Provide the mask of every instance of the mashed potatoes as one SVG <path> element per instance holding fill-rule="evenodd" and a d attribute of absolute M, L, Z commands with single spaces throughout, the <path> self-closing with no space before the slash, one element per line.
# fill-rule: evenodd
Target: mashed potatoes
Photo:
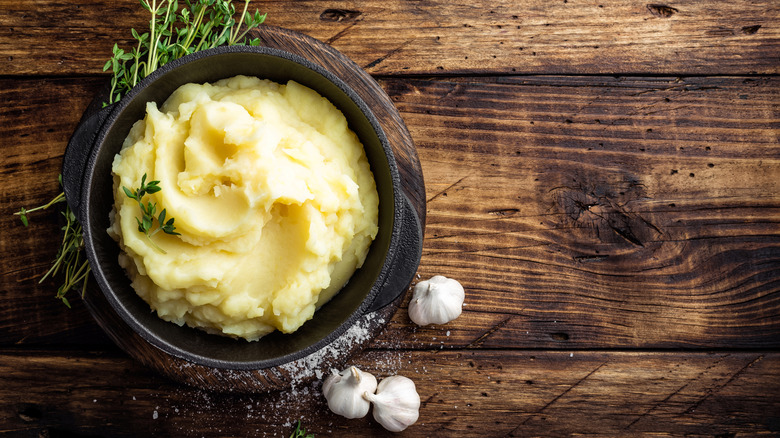
<path fill-rule="evenodd" d="M 109 231 L 123 249 L 119 262 L 131 278 L 133 288 L 163 319 L 220 334 L 254 340 L 277 329 L 289 334 L 311 318 L 316 308 L 338 292 L 357 267 L 361 266 L 377 232 L 378 200 L 375 183 L 361 143 L 349 128 L 343 114 L 315 91 L 291 81 L 285 85 L 249 77 L 239 76 L 210 84 L 186 84 L 175 91 L 159 110 L 154 102 L 147 105 L 145 118 L 134 125 L 113 164 L 115 203 Z M 145 202 L 157 203 L 157 213 L 165 208 L 181 236 L 158 233 L 152 237 L 159 250 L 138 229 L 139 205 L 124 193 L 122 186 L 135 190 L 146 173 L 149 180 L 160 180 L 161 191 L 144 197 Z"/>

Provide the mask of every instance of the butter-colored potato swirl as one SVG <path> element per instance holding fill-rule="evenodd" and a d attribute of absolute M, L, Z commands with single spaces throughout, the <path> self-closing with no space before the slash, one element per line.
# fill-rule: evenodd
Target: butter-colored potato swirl
<path fill-rule="evenodd" d="M 378 195 L 363 147 L 339 110 L 313 90 L 291 81 L 285 85 L 250 77 L 239 76 L 210 84 L 189 84 L 179 87 L 159 109 L 149 102 L 145 118 L 134 125 L 113 164 L 115 204 L 109 233 L 119 242 L 122 252 L 119 262 L 127 271 L 134 289 L 163 319 L 220 334 L 254 340 L 276 329 L 289 334 L 311 318 L 316 308 L 338 291 L 364 260 L 377 231 Z M 137 188 L 143 175 L 160 182 L 161 191 L 144 197 L 173 218 L 179 237 L 158 232 L 152 239 L 165 253 L 154 247 L 138 229 L 135 218 L 141 214 L 136 201 L 127 197 L 121 187 Z"/>

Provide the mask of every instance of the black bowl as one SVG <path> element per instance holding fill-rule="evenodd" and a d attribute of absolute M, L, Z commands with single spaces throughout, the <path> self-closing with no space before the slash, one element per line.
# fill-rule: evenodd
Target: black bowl
<path fill-rule="evenodd" d="M 390 303 L 405 292 L 419 264 L 422 245 L 422 228 L 416 213 L 402 189 L 393 153 L 382 129 L 366 103 L 338 77 L 318 65 L 285 51 L 264 47 L 225 46 L 192 54 L 164 65 L 143 80 L 120 101 L 84 118 L 68 144 L 63 165 L 63 182 L 68 203 L 83 226 L 86 250 L 95 278 L 107 300 L 123 321 L 148 342 L 169 354 L 204 366 L 232 369 L 261 369 L 277 366 L 306 356 L 322 348 L 341 335 L 361 317 Z M 362 267 L 356 271 L 342 290 L 316 312 L 313 318 L 292 334 L 271 333 L 254 343 L 205 333 L 200 330 L 167 322 L 159 318 L 131 287 L 129 279 L 118 263 L 119 245 L 106 233 L 113 201 L 111 165 L 133 123 L 144 117 L 146 103 L 153 100 L 160 105 L 180 86 L 186 83 L 212 82 L 236 75 L 256 76 L 283 83 L 293 80 L 313 89 L 328 99 L 344 113 L 351 128 L 363 143 L 375 180 L 379 197 L 379 232 Z"/>

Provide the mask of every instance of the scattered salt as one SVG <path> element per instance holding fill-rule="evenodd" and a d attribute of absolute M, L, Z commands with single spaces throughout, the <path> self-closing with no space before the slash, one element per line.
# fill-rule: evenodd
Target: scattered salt
<path fill-rule="evenodd" d="M 339 352 L 349 349 L 368 340 L 371 334 L 369 327 L 374 323 L 381 325 L 385 320 L 375 314 L 377 313 L 369 313 L 355 323 L 341 336 L 328 345 L 316 352 L 292 362 L 279 366 L 279 369 L 295 379 L 291 382 L 293 391 L 298 383 L 309 380 L 313 377 L 319 379 L 323 376 L 322 364 L 330 357 L 337 356 Z"/>
<path fill-rule="evenodd" d="M 152 416 L 152 418 L 156 420 L 157 418 L 158 420 L 158 411 L 156 410 L 154 410 Z"/>

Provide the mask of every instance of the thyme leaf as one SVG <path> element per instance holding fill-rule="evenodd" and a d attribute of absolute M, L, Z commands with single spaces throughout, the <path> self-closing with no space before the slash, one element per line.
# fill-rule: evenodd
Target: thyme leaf
<path fill-rule="evenodd" d="M 134 47 L 128 52 L 114 44 L 111 58 L 103 65 L 103 71 L 112 70 L 111 87 L 108 101 L 103 106 L 117 102 L 141 80 L 166 63 L 197 51 L 203 50 L 223 45 L 260 45 L 260 39 L 246 40 L 246 34 L 263 23 L 267 14 L 260 14 L 259 10 L 252 13 L 248 11 L 250 0 L 245 0 L 241 14 L 235 19 L 236 9 L 231 0 L 186 0 L 180 9 L 178 0 L 140 0 L 142 7 L 150 13 L 149 32 L 140 33 L 131 28 L 132 37 L 136 42 Z"/>
<path fill-rule="evenodd" d="M 160 181 L 154 180 L 146 183 L 147 176 L 146 172 L 142 177 L 139 189 L 132 190 L 124 186 L 122 188 L 127 197 L 134 200 L 138 203 L 141 212 L 141 216 L 135 218 L 137 223 L 139 232 L 144 233 L 153 247 L 165 255 L 167 253 L 155 243 L 151 238 L 160 231 L 170 235 L 181 235 L 175 231 L 174 218 L 166 219 L 167 213 L 165 208 L 156 217 L 157 208 L 157 204 L 150 202 L 144 202 L 143 199 L 146 194 L 153 194 L 162 190 L 159 186 Z M 157 225 L 155 228 L 155 221 Z"/>
<path fill-rule="evenodd" d="M 41 283 L 51 276 L 53 278 L 61 274 L 64 278 L 62 283 L 59 287 L 55 296 L 63 302 L 68 308 L 72 307 L 66 295 L 69 291 L 77 288 L 81 290 L 82 298 L 85 293 L 91 268 L 83 250 L 84 244 L 82 228 L 76 219 L 75 215 L 66 204 L 65 210 L 61 212 L 65 220 L 65 225 L 61 228 L 64 233 L 60 248 L 50 268 L 38 282 Z M 46 204 L 30 209 L 21 208 L 15 215 L 19 215 L 24 226 L 29 226 L 28 214 L 38 211 L 47 209 L 55 204 L 65 202 L 65 194 L 61 192 Z M 62 185 L 62 177 L 60 174 L 59 179 L 60 185 Z"/>
<path fill-rule="evenodd" d="M 22 207 L 19 211 L 13 214 L 20 216 L 21 221 L 25 227 L 29 226 L 29 221 L 28 214 L 34 212 L 47 209 L 53 205 L 57 203 L 65 201 L 64 191 L 57 195 L 57 196 L 47 203 L 43 205 L 34 208 L 28 209 Z M 61 175 L 60 177 L 60 184 L 61 182 Z"/>
<path fill-rule="evenodd" d="M 301 422 L 299 419 L 296 424 L 296 428 L 295 429 L 290 436 L 290 438 L 314 438 L 313 434 L 308 433 L 306 429 L 302 427 Z"/>

